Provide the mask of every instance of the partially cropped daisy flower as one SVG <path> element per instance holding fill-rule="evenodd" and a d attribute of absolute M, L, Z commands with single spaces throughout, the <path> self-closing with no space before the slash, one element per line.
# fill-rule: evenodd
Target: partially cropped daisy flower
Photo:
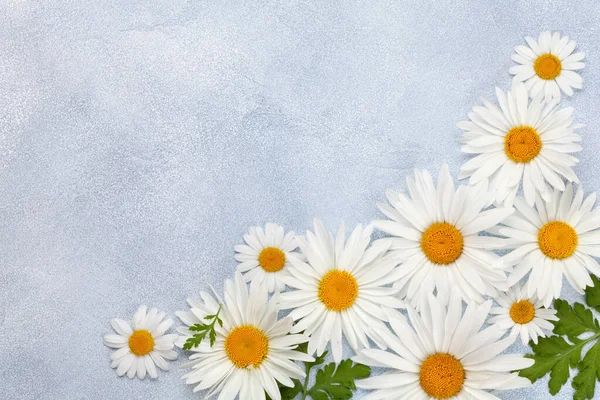
<path fill-rule="evenodd" d="M 306 239 L 298 238 L 299 245 L 308 262 L 294 260 L 290 269 L 291 277 L 286 278 L 287 285 L 297 290 L 281 294 L 281 309 L 294 309 L 289 316 L 298 321 L 291 332 L 302 332 L 311 336 L 308 345 L 308 353 L 321 355 L 330 341 L 334 360 L 340 362 L 342 355 L 342 336 L 346 337 L 347 341 L 354 350 L 369 346 L 368 337 L 381 347 L 385 347 L 380 334 L 387 329 L 384 323 L 386 319 L 381 309 L 381 305 L 392 307 L 403 307 L 402 303 L 394 297 L 398 290 L 387 286 L 395 280 L 393 272 L 398 262 L 394 256 L 383 257 L 389 246 L 389 241 L 376 241 L 369 247 L 373 227 L 357 226 L 346 242 L 343 224 L 341 225 L 334 240 L 333 235 L 325 230 L 320 221 L 315 220 L 314 225 L 315 233 L 308 231 Z"/>
<path fill-rule="evenodd" d="M 492 232 L 509 237 L 506 247 L 516 249 L 502 258 L 506 265 L 517 265 L 507 280 L 510 287 L 518 282 L 531 270 L 525 288 L 528 296 L 536 295 L 541 300 L 545 307 L 549 307 L 553 299 L 560 297 L 563 274 L 577 292 L 583 294 L 585 287 L 594 285 L 589 274 L 600 275 L 600 266 L 593 257 L 600 256 L 600 210 L 591 211 L 597 197 L 594 192 L 583 201 L 583 189 L 579 187 L 574 198 L 572 185 L 568 184 L 564 192 L 554 190 L 549 203 L 537 196 L 534 208 L 528 205 L 521 197 L 516 197 L 515 206 L 518 212 L 502 222 L 507 227 L 498 227 Z"/>
<path fill-rule="evenodd" d="M 502 330 L 511 329 L 510 336 L 520 335 L 523 344 L 527 345 L 530 339 L 537 344 L 538 342 L 538 337 L 546 337 L 544 330 L 552 330 L 554 326 L 550 321 L 557 321 L 556 310 L 544 308 L 541 301 L 536 298 L 535 296 L 531 297 L 527 295 L 520 285 L 516 285 L 508 293 L 500 295 L 495 299 L 500 306 L 491 309 L 490 314 L 496 315 L 487 322 L 491 324 L 495 324 Z"/>
<path fill-rule="evenodd" d="M 313 357 L 294 350 L 298 345 L 309 340 L 304 334 L 289 335 L 293 320 L 289 317 L 278 320 L 278 294 L 274 295 L 269 301 L 266 286 L 255 282 L 251 284 L 250 293 L 242 275 L 237 272 L 234 281 L 226 280 L 224 302 L 206 293 L 201 293 L 202 301 L 188 300 L 191 307 L 190 311 L 176 313 L 186 326 L 204 323 L 206 315 L 215 315 L 223 304 L 219 317 L 223 320 L 223 327 L 215 323 L 216 339 L 212 348 L 207 337 L 196 347 L 190 350 L 195 353 L 189 357 L 191 361 L 183 366 L 193 369 L 183 377 L 187 384 L 195 385 L 194 392 L 210 388 L 204 399 L 218 394 L 220 399 L 233 399 L 239 395 L 239 400 L 265 399 L 265 392 L 274 400 L 281 400 L 278 383 L 290 387 L 294 386 L 292 379 L 304 379 L 305 373 L 293 360 L 314 361 Z M 187 328 L 181 328 L 177 330 L 184 335 L 176 344 L 181 347 L 193 333 Z"/>
<path fill-rule="evenodd" d="M 124 320 L 116 318 L 111 320 L 111 325 L 117 334 L 104 335 L 104 342 L 106 346 L 118 349 L 111 356 L 111 367 L 115 368 L 118 376 L 126 374 L 131 380 L 136 374 L 139 379 L 144 379 L 147 373 L 151 378 L 157 378 L 156 365 L 164 371 L 168 370 L 167 360 L 176 360 L 177 352 L 173 350 L 174 344 L 178 337 L 178 334 L 165 334 L 172 324 L 172 319 L 163 320 L 166 313 L 159 312 L 154 308 L 147 313 L 147 306 L 141 305 L 133 317 L 133 328 Z"/>
<path fill-rule="evenodd" d="M 547 101 L 553 99 L 560 100 L 561 91 L 569 96 L 573 95 L 573 88 L 582 89 L 582 78 L 576 71 L 584 68 L 585 64 L 581 62 L 586 55 L 581 52 L 573 53 L 576 43 L 565 36 L 561 36 L 559 32 L 544 31 L 540 35 L 537 41 L 530 37 L 525 37 L 529 47 L 521 45 L 515 47 L 516 54 L 512 55 L 512 59 L 521 65 L 510 67 L 510 73 L 515 75 L 514 80 L 520 82 L 524 82 L 532 98 L 542 93 Z"/>
<path fill-rule="evenodd" d="M 356 387 L 374 390 L 363 399 L 370 400 L 456 399 L 460 400 L 483 399 L 498 399 L 487 390 L 503 390 L 521 388 L 531 385 L 530 381 L 513 372 L 531 366 L 535 361 L 519 355 L 499 355 L 515 341 L 515 335 L 500 340 L 505 331 L 493 325 L 480 331 L 491 307 L 491 300 L 479 305 L 470 303 L 461 318 L 462 308 L 461 296 L 453 295 L 448 306 L 442 301 L 430 294 L 420 313 L 408 306 L 408 311 L 411 327 L 404 316 L 395 310 L 385 309 L 386 314 L 395 334 L 386 334 L 386 341 L 394 353 L 375 349 L 365 349 L 353 358 L 355 362 L 389 369 L 385 374 L 357 381 Z"/>
<path fill-rule="evenodd" d="M 245 273 L 244 276 L 247 282 L 256 281 L 261 282 L 265 282 L 269 292 L 278 291 L 282 291 L 286 288 L 279 278 L 290 275 L 287 271 L 291 258 L 295 257 L 299 254 L 294 252 L 297 247 L 294 232 L 288 232 L 286 235 L 283 227 L 272 223 L 267 223 L 264 230 L 260 227 L 251 227 L 248 232 L 244 236 L 244 240 L 248 245 L 236 245 L 234 248 L 236 252 L 235 259 L 240 262 L 237 268 L 238 271 Z"/>
<path fill-rule="evenodd" d="M 583 125 L 573 124 L 573 108 L 555 109 L 556 101 L 547 104 L 539 97 L 530 101 L 524 84 L 516 82 L 507 94 L 496 88 L 496 94 L 500 108 L 483 98 L 485 107 L 474 107 L 469 116 L 470 121 L 461 122 L 456 125 L 467 132 L 458 140 L 463 144 L 461 150 L 466 153 L 479 154 L 462 165 L 459 179 L 470 177 L 470 185 L 489 179 L 491 188 L 495 193 L 496 202 L 510 207 L 522 182 L 525 197 L 531 206 L 534 202 L 536 191 L 548 202 L 552 187 L 564 191 L 563 177 L 570 182 L 579 182 L 572 168 L 579 160 L 570 154 L 582 150 L 578 143 L 582 138 L 573 131 Z"/>
<path fill-rule="evenodd" d="M 456 191 L 447 166 L 443 164 L 436 187 L 428 171 L 415 170 L 415 179 L 407 177 L 409 196 L 387 190 L 386 195 L 392 207 L 379 203 L 380 210 L 392 220 L 373 221 L 376 228 L 396 237 L 392 239 L 391 254 L 396 254 L 403 262 L 391 276 L 396 280 L 394 286 L 402 289 L 400 294 L 406 297 L 416 308 L 435 288 L 441 301 L 447 301 L 452 291 L 456 291 L 467 301 L 483 302 L 485 295 L 494 296 L 498 290 L 507 291 L 506 276 L 499 257 L 489 250 L 502 248 L 503 239 L 487 236 L 479 236 L 479 232 L 494 226 L 513 212 L 513 208 L 496 208 L 484 210 L 491 197 L 485 181 L 476 186 L 460 185 Z"/>

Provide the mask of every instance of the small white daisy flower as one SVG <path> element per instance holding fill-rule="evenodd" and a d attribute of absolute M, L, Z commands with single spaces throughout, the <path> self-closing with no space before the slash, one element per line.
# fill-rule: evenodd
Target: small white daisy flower
<path fill-rule="evenodd" d="M 498 292 L 507 290 L 506 275 L 498 256 L 490 250 L 503 247 L 503 238 L 480 236 L 479 232 L 494 226 L 512 213 L 514 209 L 507 207 L 484 210 L 491 198 L 486 181 L 474 186 L 460 185 L 456 191 L 448 167 L 445 163 L 440 170 L 437 187 L 428 171 L 415 170 L 415 180 L 407 176 L 407 184 L 410 198 L 403 193 L 386 191 L 386 195 L 392 207 L 378 202 L 378 207 L 390 220 L 373 221 L 376 228 L 396 237 L 391 240 L 391 254 L 397 254 L 402 262 L 398 269 L 390 276 L 396 280 L 394 286 L 401 289 L 400 295 L 405 296 L 417 310 L 420 302 L 436 289 L 440 300 L 447 301 L 452 291 L 456 291 L 467 301 L 483 302 L 485 295 L 493 296 Z"/>
<path fill-rule="evenodd" d="M 288 232 L 286 235 L 283 227 L 276 224 L 267 223 L 264 230 L 260 227 L 250 227 L 248 233 L 244 235 L 244 240 L 248 245 L 237 245 L 233 248 L 236 251 L 235 258 L 240 263 L 237 267 L 238 271 L 244 273 L 244 277 L 247 282 L 258 281 L 259 283 L 265 282 L 269 292 L 277 291 L 281 292 L 285 289 L 285 285 L 280 278 L 289 275 L 288 270 L 291 259 L 299 254 L 293 251 L 297 248 L 294 232 Z"/>
<path fill-rule="evenodd" d="M 513 343 L 517 336 L 500 339 L 505 332 L 494 325 L 480 331 L 491 307 L 491 300 L 479 305 L 471 302 L 462 316 L 462 303 L 459 295 L 453 295 L 448 306 L 430 293 L 420 313 L 410 307 L 406 308 L 412 328 L 405 317 L 395 310 L 384 309 L 395 335 L 386 333 L 386 341 L 393 352 L 376 349 L 365 349 L 352 358 L 355 362 L 389 369 L 384 375 L 370 377 L 356 382 L 358 388 L 375 390 L 365 396 L 364 400 L 378 400 L 453 399 L 460 400 L 483 399 L 498 399 L 488 390 L 503 390 L 521 388 L 531 385 L 530 381 L 513 372 L 531 366 L 535 360 L 512 354 L 499 355 Z"/>
<path fill-rule="evenodd" d="M 500 108 L 483 98 L 485 107 L 476 106 L 469 115 L 470 121 L 459 122 L 457 126 L 466 131 L 459 140 L 463 153 L 479 154 L 462 165 L 459 179 L 470 177 L 469 183 L 474 184 L 489 179 L 491 189 L 495 194 L 496 204 L 503 203 L 506 207 L 511 205 L 522 182 L 525 197 L 530 205 L 534 204 L 535 192 L 539 192 L 544 200 L 549 201 L 551 188 L 564 189 L 563 176 L 568 182 L 579 182 L 572 168 L 579 160 L 570 154 L 583 150 L 578 143 L 582 138 L 573 132 L 583 125 L 573 123 L 573 108 L 555 109 L 556 101 L 547 104 L 539 97 L 530 101 L 524 84 L 516 82 L 507 94 L 497 88 L 496 93 Z"/>
<path fill-rule="evenodd" d="M 397 308 L 404 304 L 394 297 L 398 290 L 387 286 L 393 282 L 397 259 L 394 255 L 384 256 L 389 246 L 389 240 L 376 241 L 369 247 L 373 227 L 357 225 L 346 242 L 343 224 L 339 227 L 335 240 L 331 233 L 327 232 L 320 221 L 315 219 L 314 224 L 314 233 L 307 231 L 306 239 L 298 237 L 299 245 L 308 262 L 293 260 L 290 270 L 291 277 L 286 278 L 286 284 L 295 290 L 281 294 L 281 309 L 293 309 L 289 316 L 298 321 L 291 332 L 302 332 L 310 336 L 307 353 L 321 355 L 330 341 L 334 360 L 338 363 L 342 357 L 342 335 L 346 338 L 351 347 L 356 351 L 364 347 L 369 347 L 368 336 L 379 346 L 385 348 L 381 335 L 387 328 L 383 322 L 386 318 L 381 309 L 381 305 Z"/>
<path fill-rule="evenodd" d="M 542 93 L 547 101 L 554 99 L 560 102 L 561 91 L 569 96 L 573 96 L 573 88 L 582 89 L 582 78 L 576 71 L 584 68 L 585 64 L 581 62 L 586 55 L 582 52 L 573 53 L 576 43 L 565 36 L 561 36 L 559 32 L 544 31 L 540 34 L 538 41 L 530 37 L 525 37 L 529 47 L 521 45 L 515 47 L 516 54 L 512 55 L 512 59 L 521 65 L 511 67 L 509 72 L 514 75 L 514 81 L 524 82 L 532 98 Z"/>
<path fill-rule="evenodd" d="M 109 347 L 117 349 L 111 356 L 111 367 L 115 368 L 118 376 L 126 374 L 131 380 L 136 374 L 139 379 L 144 379 L 147 373 L 151 378 L 157 378 L 156 365 L 164 371 L 168 371 L 168 363 L 164 360 L 176 360 L 177 352 L 173 350 L 174 344 L 178 337 L 177 333 L 164 335 L 174 322 L 170 319 L 163 320 L 166 313 L 159 312 L 154 308 L 147 313 L 147 307 L 143 304 L 133 316 L 133 329 L 126 321 L 116 318 L 111 320 L 111 325 L 117 334 L 104 335 L 104 344 Z"/>
<path fill-rule="evenodd" d="M 531 297 L 527 295 L 520 285 L 516 285 L 508 293 L 500 295 L 494 299 L 500 306 L 491 309 L 490 314 L 496 315 L 487 322 L 491 324 L 496 324 L 499 328 L 504 330 L 511 329 L 510 335 L 520 335 L 523 344 L 527 345 L 530 339 L 536 344 L 538 343 L 538 337 L 546 337 L 544 330 L 551 330 L 555 327 L 550 321 L 557 321 L 556 310 L 544 308 L 541 301 L 536 298 L 535 296 Z"/>
<path fill-rule="evenodd" d="M 563 274 L 577 292 L 583 294 L 585 287 L 594 285 L 589 274 L 600 275 L 600 266 L 594 258 L 600 256 L 600 210 L 591 211 L 597 196 L 594 192 L 585 199 L 580 185 L 574 198 L 572 184 L 567 184 L 564 193 L 556 189 L 552 194 L 550 202 L 546 202 L 538 195 L 535 202 L 535 208 L 529 206 L 523 198 L 519 197 L 515 200 L 516 213 L 502 222 L 506 227 L 497 227 L 491 231 L 509 238 L 506 248 L 515 248 L 502 259 L 507 266 L 517 265 L 508 278 L 509 287 L 515 284 L 531 271 L 525 287 L 528 296 L 536 295 L 546 307 L 550 306 L 553 299 L 560 297 Z"/>
<path fill-rule="evenodd" d="M 307 341 L 309 337 L 299 334 L 289 334 L 293 321 L 289 316 L 278 320 L 278 296 L 277 292 L 269 301 L 266 287 L 256 282 L 251 283 L 250 292 L 241 274 L 237 271 L 234 281 L 226 280 L 224 302 L 217 296 L 201 293 L 202 302 L 189 299 L 190 311 L 176 313 L 183 323 L 188 326 L 208 322 L 204 319 L 208 315 L 215 315 L 223 307 L 219 315 L 223 323 L 222 327 L 215 323 L 216 339 L 212 348 L 207 337 L 197 347 L 190 349 L 194 354 L 190 356 L 190 362 L 183 366 L 193 369 L 183 377 L 187 384 L 195 385 L 194 392 L 210 389 L 205 398 L 218 394 L 219 399 L 232 400 L 238 396 L 240 400 L 265 400 L 265 392 L 274 400 L 281 400 L 278 383 L 290 387 L 294 386 L 292 379 L 305 379 L 305 372 L 293 360 L 312 362 L 314 358 L 304 353 L 294 350 L 299 344 Z M 176 344 L 182 348 L 187 339 L 194 333 L 187 328 L 179 328 L 178 331 L 184 335 Z"/>

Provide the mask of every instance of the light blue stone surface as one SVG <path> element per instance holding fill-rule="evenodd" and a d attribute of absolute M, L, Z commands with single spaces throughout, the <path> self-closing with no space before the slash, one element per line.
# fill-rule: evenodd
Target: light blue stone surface
<path fill-rule="evenodd" d="M 404 177 L 415 167 L 437 170 L 445 160 L 454 174 L 466 159 L 455 140 L 461 132 L 455 126 L 483 96 L 491 97 L 495 86 L 509 88 L 512 47 L 545 29 L 559 30 L 575 39 L 586 54 L 584 89 L 563 103 L 576 107 L 576 121 L 584 123 L 582 160 L 576 171 L 588 191 L 599 190 L 600 105 L 600 4 L 596 1 L 415 1 L 357 2 L 145 0 L 0 0 L 0 399 L 202 399 L 181 381 L 183 356 L 156 380 L 119 379 L 109 365 L 110 350 L 103 345 L 101 336 L 112 331 L 108 321 L 114 317 L 129 319 L 141 302 L 170 313 L 186 308 L 185 299 L 212 284 L 219 292 L 234 269 L 233 249 L 249 226 L 272 221 L 302 233 L 316 215 L 333 231 L 341 219 L 350 227 L 382 216 L 375 207 L 387 188 L 404 189 Z M 546 378 L 529 389 L 504 393 L 502 399 L 548 399 Z M 562 295 L 569 301 L 583 300 L 566 283 Z M 555 399 L 573 398 L 569 383 Z M 510 352 L 526 352 L 526 348 L 515 344 Z"/>

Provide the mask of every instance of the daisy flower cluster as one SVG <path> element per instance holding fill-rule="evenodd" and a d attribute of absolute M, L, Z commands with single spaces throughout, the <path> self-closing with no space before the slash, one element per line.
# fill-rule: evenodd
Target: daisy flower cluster
<path fill-rule="evenodd" d="M 117 334 L 105 335 L 105 345 L 117 349 L 110 357 L 118 375 L 157 378 L 156 366 L 166 371 L 167 361 L 178 358 L 174 346 L 190 352 L 183 380 L 206 398 L 231 399 L 282 399 L 282 392 L 320 397 L 307 389 L 309 368 L 322 362 L 327 350 L 341 368 L 345 344 L 353 353 L 352 362 L 381 369 L 381 374 L 348 385 L 369 391 L 364 399 L 495 399 L 499 391 L 525 387 L 532 383 L 517 372 L 533 365 L 534 359 L 504 352 L 518 339 L 525 345 L 546 336 L 558 318 L 550 304 L 561 295 L 563 276 L 580 293 L 592 283 L 591 274 L 600 275 L 600 211 L 594 208 L 595 194 L 585 195 L 573 168 L 579 161 L 571 154 L 581 150 L 572 108 L 560 108 L 561 92 L 569 96 L 580 87 L 583 53 L 574 53 L 575 43 L 559 33 L 542 32 L 538 40 L 526 38 L 527 45 L 516 46 L 513 60 L 519 64 L 509 70 L 515 76 L 510 91 L 496 90 L 496 102 L 484 100 L 457 126 L 465 131 L 460 140 L 463 152 L 475 155 L 462 166 L 458 179 L 469 178 L 468 183 L 457 185 L 446 163 L 435 174 L 419 169 L 406 178 L 405 191 L 385 191 L 386 202 L 376 204 L 385 217 L 347 231 L 343 223 L 332 233 L 317 219 L 303 237 L 274 224 L 250 228 L 243 238 L 244 243 L 234 246 L 237 269 L 225 282 L 222 297 L 213 289 L 188 300 L 189 310 L 175 312 L 182 324 L 175 334 L 165 334 L 172 324 L 162 312 L 142 306 L 133 317 L 132 325 L 117 318 L 110 322 Z M 384 235 L 374 241 L 374 228 Z"/>

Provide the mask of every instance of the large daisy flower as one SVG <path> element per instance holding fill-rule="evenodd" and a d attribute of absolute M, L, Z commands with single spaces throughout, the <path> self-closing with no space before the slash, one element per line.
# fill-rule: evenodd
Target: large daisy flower
<path fill-rule="evenodd" d="M 455 290 L 467 301 L 483 302 L 485 295 L 494 296 L 498 290 L 504 291 L 508 289 L 505 272 L 500 262 L 500 258 L 490 250 L 502 247 L 503 239 L 487 236 L 479 236 L 479 232 L 494 226 L 513 212 L 513 208 L 503 207 L 484 210 L 491 197 L 485 181 L 475 186 L 460 185 L 456 191 L 447 166 L 443 164 L 436 187 L 428 171 L 415 170 L 415 180 L 407 176 L 407 184 L 410 198 L 403 193 L 387 191 L 386 196 L 392 207 L 379 203 L 380 210 L 391 219 L 374 221 L 375 228 L 397 237 L 392 240 L 390 251 L 402 260 L 400 267 L 389 276 L 398 281 L 393 285 L 401 289 L 400 296 L 406 296 L 415 307 L 436 289 L 439 297 L 443 302 L 448 300 L 450 292 Z"/>
<path fill-rule="evenodd" d="M 511 67 L 509 71 L 515 76 L 514 81 L 524 82 L 532 98 L 542 93 L 546 100 L 556 99 L 560 101 L 561 91 L 569 96 L 573 95 L 573 88 L 582 89 L 582 78 L 576 71 L 584 68 L 585 64 L 581 62 L 586 55 L 581 52 L 573 53 L 576 43 L 565 36 L 561 36 L 559 32 L 544 31 L 540 35 L 537 41 L 530 37 L 525 37 L 529 47 L 521 45 L 515 47 L 516 54 L 512 55 L 512 59 L 521 65 Z"/>
<path fill-rule="evenodd" d="M 512 252 L 502 257 L 506 265 L 517 265 L 508 279 L 508 284 L 512 285 L 518 282 L 531 270 L 525 288 L 528 296 L 536 295 L 543 303 L 545 307 L 549 307 L 553 299 L 560 297 L 563 273 L 576 291 L 583 294 L 585 287 L 593 285 L 590 274 L 600 275 L 600 266 L 594 258 L 600 255 L 600 210 L 592 210 L 596 197 L 595 192 L 583 200 L 583 189 L 579 187 L 574 198 L 572 185 L 568 184 L 563 194 L 556 189 L 552 194 L 550 202 L 546 202 L 538 195 L 535 202 L 535 208 L 528 205 L 524 199 L 518 196 L 514 204 L 518 212 L 502 222 L 507 227 L 499 227 L 491 231 L 511 238 L 506 248 L 515 248 Z"/>
<path fill-rule="evenodd" d="M 520 285 L 515 285 L 508 293 L 499 295 L 495 300 L 500 306 L 491 309 L 490 314 L 496 315 L 487 322 L 493 324 L 495 324 L 501 329 L 511 329 L 510 335 L 520 335 L 523 344 L 527 345 L 530 339 L 536 344 L 538 343 L 538 337 L 546 337 L 544 330 L 552 330 L 555 326 L 549 321 L 557 321 L 556 310 L 544 308 L 541 301 L 534 296 L 532 297 L 527 295 Z"/>
<path fill-rule="evenodd" d="M 536 192 L 540 193 L 543 199 L 549 200 L 552 187 L 562 191 L 565 187 L 562 176 L 570 182 L 579 182 L 572 168 L 579 160 L 570 154 L 582 150 L 578 143 L 582 138 L 573 131 L 583 125 L 573 125 L 573 108 L 555 109 L 556 101 L 547 104 L 539 97 L 529 101 L 525 85 L 517 82 L 507 94 L 497 88 L 496 93 L 500 108 L 483 98 L 485 107 L 477 106 L 469 116 L 470 121 L 461 122 L 456 125 L 467 132 L 458 140 L 463 144 L 461 150 L 466 153 L 479 154 L 462 165 L 459 180 L 470 176 L 470 185 L 489 179 L 491 189 L 496 193 L 496 203 L 504 202 L 506 206 L 511 206 L 522 181 L 524 195 L 529 204 L 533 204 Z"/>
<path fill-rule="evenodd" d="M 194 392 L 207 389 L 211 389 L 204 398 L 219 394 L 219 400 L 232 400 L 239 395 L 239 400 L 265 400 L 265 392 L 274 400 L 281 399 L 278 383 L 291 387 L 295 386 L 292 379 L 304 379 L 305 373 L 293 360 L 314 361 L 313 357 L 294 350 L 298 345 L 309 340 L 304 334 L 289 334 L 293 320 L 289 317 L 278 320 L 278 294 L 274 295 L 269 301 L 266 287 L 254 281 L 249 291 L 242 275 L 237 272 L 234 281 L 226 280 L 224 301 L 207 293 L 201 293 L 202 302 L 188 299 L 191 309 L 186 312 L 177 312 L 178 316 L 185 325 L 189 326 L 206 322 L 205 316 L 219 313 L 223 326 L 215 324 L 216 340 L 211 348 L 208 338 L 190 351 L 195 353 L 189 357 L 191 361 L 183 366 L 193 368 L 184 377 L 187 384 L 195 385 Z M 176 344 L 181 347 L 193 333 L 186 327 L 177 330 L 184 335 Z"/>
<path fill-rule="evenodd" d="M 265 282 L 269 292 L 278 291 L 284 291 L 285 287 L 280 278 L 289 275 L 287 271 L 289 267 L 291 259 L 299 254 L 294 252 L 297 247 L 294 232 L 288 232 L 286 235 L 283 227 L 276 224 L 267 223 L 264 230 L 260 227 L 251 227 L 248 232 L 244 236 L 244 240 L 247 245 L 237 245 L 233 248 L 237 253 L 234 258 L 241 263 L 237 267 L 238 272 L 243 272 L 246 281 L 251 282 L 252 281 Z"/>
<path fill-rule="evenodd" d="M 157 378 L 156 365 L 164 371 L 168 370 L 167 360 L 176 360 L 177 352 L 173 350 L 174 344 L 178 337 L 178 334 L 164 334 L 174 322 L 170 319 L 163 320 L 166 314 L 154 308 L 147 312 L 147 306 L 141 305 L 133 317 L 133 328 L 124 320 L 116 318 L 111 320 L 111 325 L 117 334 L 104 335 L 104 342 L 106 346 L 117 349 L 111 356 L 111 367 L 115 368 L 118 376 L 126 374 L 131 380 L 136 374 L 139 379 L 144 379 L 147 373 L 151 378 Z"/>
<path fill-rule="evenodd" d="M 357 387 L 375 390 L 366 396 L 364 400 L 396 400 L 453 399 L 461 400 L 482 399 L 498 399 L 487 390 L 505 390 L 525 387 L 531 384 L 530 380 L 518 376 L 515 371 L 531 366 L 535 361 L 518 355 L 499 355 L 515 341 L 515 335 L 500 340 L 505 331 L 493 325 L 480 331 L 491 307 L 491 300 L 479 305 L 470 303 L 461 318 L 462 303 L 459 295 L 452 295 L 449 305 L 430 294 L 420 313 L 408 306 L 408 311 L 411 327 L 404 316 L 395 310 L 384 309 L 395 335 L 386 333 L 387 344 L 394 353 L 377 349 L 365 349 L 352 358 L 355 362 L 389 369 L 386 373 L 355 382 Z"/>
<path fill-rule="evenodd" d="M 286 278 L 286 284 L 296 290 L 281 294 L 281 309 L 294 309 L 289 316 L 298 321 L 291 332 L 302 332 L 311 336 L 308 345 L 308 353 L 321 355 L 330 341 L 334 360 L 338 363 L 342 357 L 342 334 L 346 338 L 351 347 L 356 351 L 364 347 L 369 347 L 368 336 L 379 346 L 385 348 L 380 334 L 387 329 L 383 322 L 386 318 L 381 309 L 381 305 L 392 307 L 402 307 L 403 303 L 394 297 L 398 290 L 387 286 L 395 280 L 393 272 L 397 264 L 396 256 L 384 256 L 390 241 L 376 241 L 369 247 L 373 227 L 357 225 L 346 242 L 344 228 L 341 224 L 334 241 L 333 235 L 327 232 L 320 221 L 314 220 L 314 233 L 307 231 L 306 239 L 298 238 L 299 245 L 308 262 L 293 260 L 290 270 L 291 277 Z"/>

